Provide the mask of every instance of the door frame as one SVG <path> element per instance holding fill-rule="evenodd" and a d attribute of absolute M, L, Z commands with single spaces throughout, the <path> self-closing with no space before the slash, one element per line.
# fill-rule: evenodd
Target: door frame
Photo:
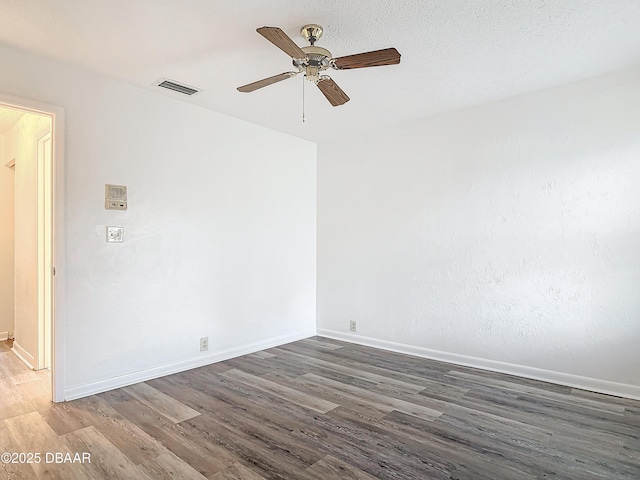
<path fill-rule="evenodd" d="M 47 116 L 51 118 L 52 151 L 52 248 L 52 264 L 55 274 L 53 278 L 51 337 L 51 344 L 52 402 L 64 402 L 64 373 L 65 369 L 64 360 L 64 326 L 66 317 L 65 264 L 64 247 L 65 243 L 64 228 L 64 146 L 65 110 L 60 106 L 46 103 L 0 92 L 0 107 L 12 108 Z"/>
<path fill-rule="evenodd" d="M 51 368 L 51 348 L 52 340 L 51 335 L 54 287 L 53 282 L 53 262 L 52 253 L 53 238 L 52 234 L 53 220 L 52 190 L 53 186 L 52 175 L 53 171 L 52 154 L 53 137 L 51 129 L 37 140 L 37 176 L 38 190 L 37 194 L 38 224 L 37 232 L 38 242 L 38 335 L 37 346 L 36 369 Z"/>

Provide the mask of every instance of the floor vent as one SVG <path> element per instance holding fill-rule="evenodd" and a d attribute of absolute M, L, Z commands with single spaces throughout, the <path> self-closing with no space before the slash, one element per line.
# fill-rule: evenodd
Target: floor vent
<path fill-rule="evenodd" d="M 179 83 L 175 81 L 163 78 L 152 84 L 157 86 L 178 92 L 189 96 L 196 95 L 203 90 L 199 89 Z"/>

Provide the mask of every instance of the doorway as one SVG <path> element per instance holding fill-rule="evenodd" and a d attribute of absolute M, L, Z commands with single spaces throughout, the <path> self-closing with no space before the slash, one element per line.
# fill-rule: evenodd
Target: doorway
<path fill-rule="evenodd" d="M 61 149 L 57 148 L 56 141 L 61 138 L 56 130 L 62 119 L 62 111 L 57 107 L 50 108 L 27 100 L 5 102 L 6 98 L 0 95 L 0 151 L 1 164 L 12 168 L 4 168 L 2 173 L 5 177 L 8 170 L 13 176 L 13 226 L 9 229 L 10 215 L 2 214 L 0 229 L 13 231 L 13 246 L 6 241 L 0 242 L 0 248 L 4 249 L 3 260 L 0 271 L 0 288 L 7 289 L 7 277 L 13 276 L 13 309 L 4 308 L 0 322 L 0 335 L 4 329 L 13 340 L 12 352 L 30 368 L 51 373 L 52 401 L 63 401 L 62 385 L 57 381 L 61 376 L 60 362 L 56 361 L 56 343 L 58 296 L 55 283 L 56 267 L 55 243 L 57 222 L 56 209 L 58 186 L 57 175 Z M 6 260 L 8 256 L 6 250 L 13 248 L 13 264 Z M 2 201 L 8 201 L 9 192 L 3 188 Z M 8 310 L 12 310 L 12 323 L 8 325 Z"/>

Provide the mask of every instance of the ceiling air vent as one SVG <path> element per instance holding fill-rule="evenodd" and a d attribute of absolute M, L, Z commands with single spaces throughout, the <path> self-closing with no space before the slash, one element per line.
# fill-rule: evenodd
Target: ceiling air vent
<path fill-rule="evenodd" d="M 178 92 L 189 96 L 197 94 L 203 90 L 182 84 L 175 81 L 163 78 L 152 84 L 157 86 Z"/>

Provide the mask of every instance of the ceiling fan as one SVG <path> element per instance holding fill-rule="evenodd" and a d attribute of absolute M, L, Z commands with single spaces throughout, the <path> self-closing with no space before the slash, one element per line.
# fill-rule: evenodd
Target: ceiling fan
<path fill-rule="evenodd" d="M 321 73 L 328 69 L 343 70 L 368 67 L 399 64 L 401 54 L 394 48 L 390 48 L 335 58 L 327 49 L 315 46 L 315 42 L 323 35 L 323 28 L 316 24 L 302 26 L 301 35 L 310 42 L 310 46 L 300 47 L 278 27 L 258 27 L 257 32 L 291 57 L 297 70 L 283 73 L 254 82 L 237 88 L 238 91 L 248 93 L 303 73 L 306 79 L 315 83 L 330 103 L 334 106 L 342 105 L 350 100 L 344 91 L 327 75 Z"/>

